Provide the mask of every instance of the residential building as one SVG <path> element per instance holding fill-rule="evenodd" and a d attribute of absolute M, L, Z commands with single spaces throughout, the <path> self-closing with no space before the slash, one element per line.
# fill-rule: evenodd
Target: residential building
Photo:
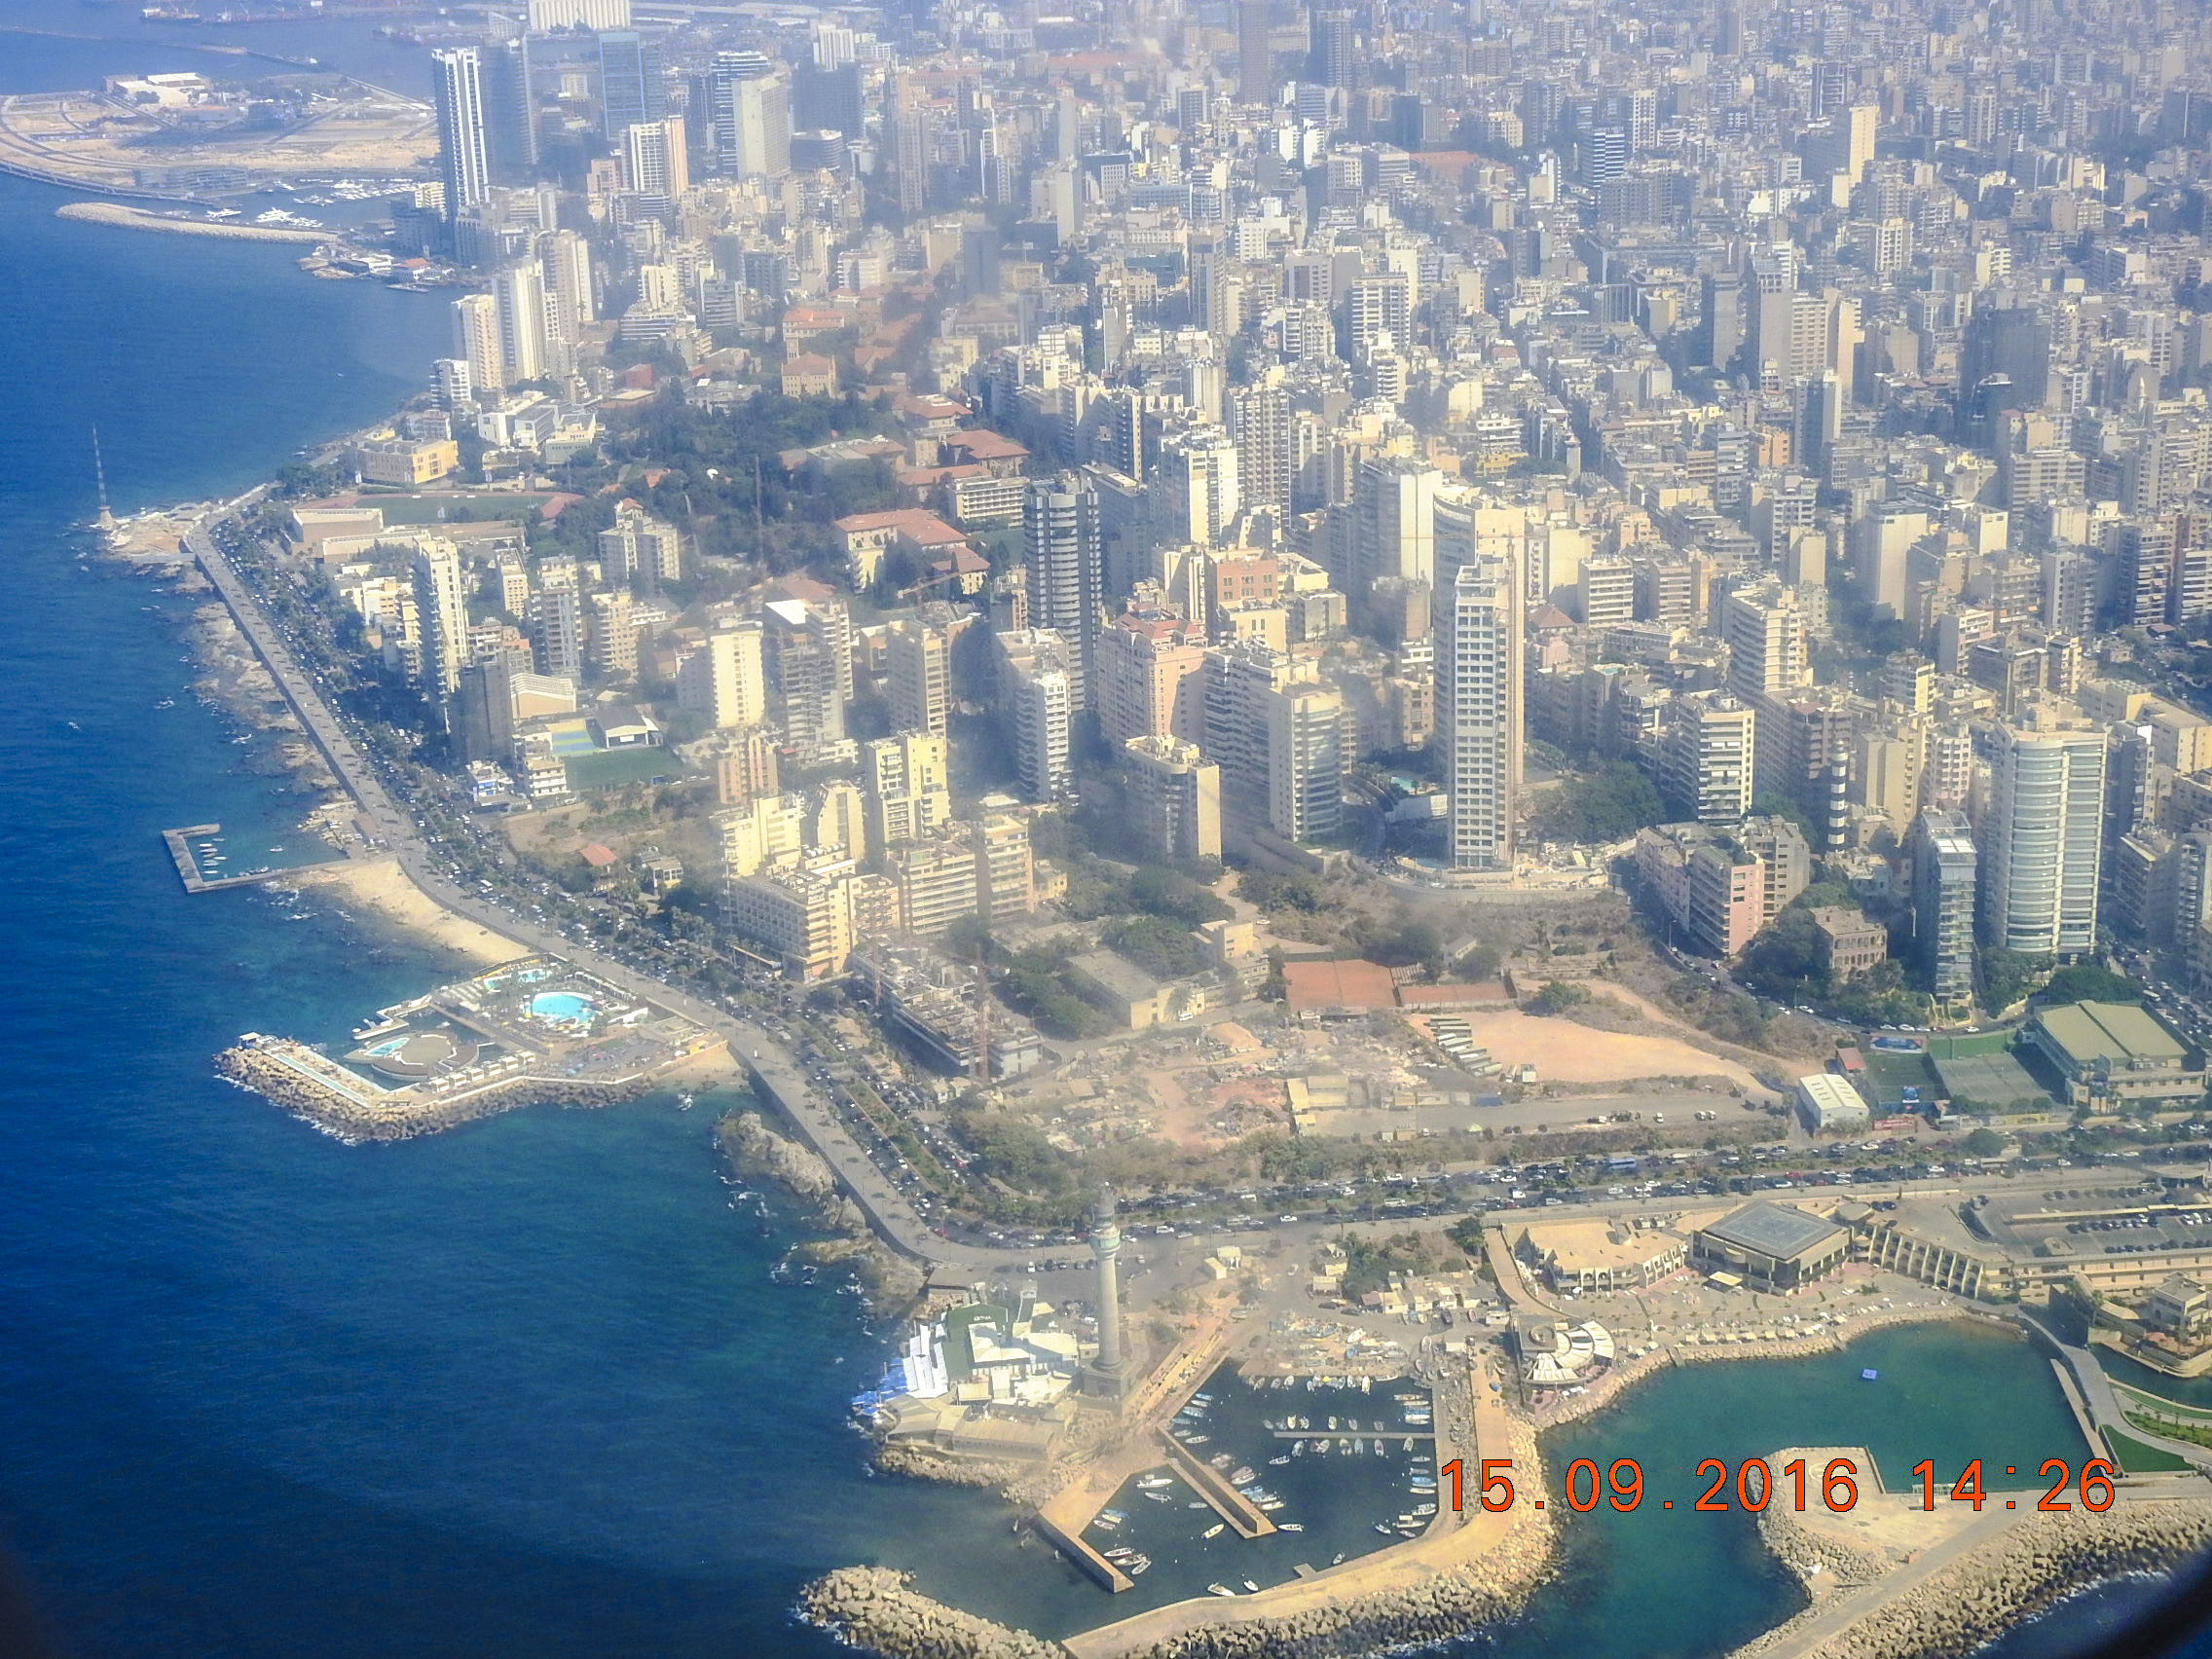
<path fill-rule="evenodd" d="M 1222 851 L 1220 771 L 1197 746 L 1167 735 L 1130 737 L 1124 746 L 1126 824 L 1150 857 L 1162 864 L 1220 858 Z"/>

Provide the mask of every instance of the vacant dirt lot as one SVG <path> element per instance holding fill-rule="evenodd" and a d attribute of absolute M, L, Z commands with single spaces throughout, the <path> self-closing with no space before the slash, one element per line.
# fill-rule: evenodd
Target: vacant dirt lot
<path fill-rule="evenodd" d="M 1762 1087 L 1748 1069 L 1672 1037 L 1605 1033 L 1567 1020 L 1510 1011 L 1462 1014 L 1473 1044 L 1488 1049 L 1493 1058 L 1507 1067 L 1532 1062 L 1538 1069 L 1538 1082 L 1601 1083 L 1672 1076 L 1724 1076 L 1751 1089 Z M 1409 1016 L 1426 1035 L 1432 1015 L 1419 1014 Z"/>

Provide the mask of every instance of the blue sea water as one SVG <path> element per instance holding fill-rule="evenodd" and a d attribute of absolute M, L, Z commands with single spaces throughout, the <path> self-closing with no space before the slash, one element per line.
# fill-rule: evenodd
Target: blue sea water
<path fill-rule="evenodd" d="M 264 476 L 301 446 L 374 418 L 414 387 L 448 335 L 436 301 L 299 276 L 285 251 L 149 237 L 54 219 L 61 192 L 0 178 L 0 544 L 10 564 L 0 679 L 0 956 L 9 988 L 0 1034 L 0 1525 L 63 1651 L 101 1658 L 532 1652 L 542 1656 L 824 1654 L 830 1644 L 787 1619 L 797 1586 L 825 1567 L 859 1559 L 917 1567 L 947 1598 L 1056 1632 L 1101 1616 L 1095 1592 L 1014 1539 L 990 1497 L 868 1478 L 841 1407 L 882 1355 L 851 1299 L 768 1281 L 796 1225 L 731 1201 L 709 1144 L 710 1114 L 657 1100 L 599 1113 L 524 1112 L 399 1147 L 343 1147 L 212 1080 L 206 1059 L 245 1028 L 339 1038 L 363 1011 L 420 990 L 446 964 L 333 915 L 296 922 L 266 893 L 184 896 L 155 832 L 217 819 L 240 849 L 290 837 L 300 808 L 192 698 L 179 630 L 191 605 L 81 557 L 71 527 L 92 510 L 88 428 L 99 423 L 118 509 L 231 492 Z M 1794 1604 L 1736 1519 L 1689 1532 L 1648 1518 L 1570 1527 L 1572 1573 L 1522 1625 L 1478 1644 L 1499 1653 L 1710 1654 Z M 1748 1366 L 1667 1379 L 1569 1441 L 1596 1457 L 1738 1456 L 1857 1412 L 1852 1433 L 1889 1456 L 1899 1396 L 1853 1393 L 1858 1358 L 1792 1368 Z M 1885 1338 L 1878 1364 L 1951 1453 L 1966 1449 L 1994 1390 L 2008 1398 L 2007 1450 L 2064 1430 L 2046 1387 L 1986 1346 L 1913 1333 Z M 208 64 L 196 46 L 114 10 L 0 0 L 0 22 L 102 33 L 104 41 L 0 36 L 0 92 L 92 84 L 104 73 Z M 233 33 L 257 47 L 330 55 L 418 92 L 424 59 L 334 24 Z"/>

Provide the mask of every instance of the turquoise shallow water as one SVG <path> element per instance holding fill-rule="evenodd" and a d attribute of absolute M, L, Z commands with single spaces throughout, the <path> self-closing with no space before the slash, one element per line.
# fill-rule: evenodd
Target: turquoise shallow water
<path fill-rule="evenodd" d="M 341 1039 L 361 1012 L 419 991 L 441 964 L 326 915 L 302 921 L 257 891 L 185 898 L 155 831 L 214 818 L 240 851 L 282 842 L 297 811 L 183 688 L 182 603 L 75 558 L 67 526 L 92 510 L 87 426 L 100 423 L 119 508 L 233 490 L 265 475 L 302 444 L 374 417 L 413 386 L 448 337 L 442 307 L 368 285 L 309 282 L 276 251 L 132 236 L 53 219 L 59 193 L 0 179 L 0 537 L 12 573 L 4 615 L 0 939 L 12 983 L 0 1114 L 0 1522 L 66 1651 L 100 1656 L 813 1654 L 829 1645 L 785 1616 L 805 1578 L 845 1560 L 922 1566 L 929 1586 L 982 1610 L 1059 1632 L 1100 1617 L 1097 1593 L 1014 1537 L 990 1498 L 870 1479 L 841 1413 L 882 1352 L 845 1296 L 774 1287 L 767 1274 L 795 1233 L 788 1218 L 731 1198 L 709 1147 L 709 1114 L 660 1100 L 602 1113 L 525 1112 L 397 1147 L 344 1148 L 210 1079 L 206 1058 L 244 1028 Z M 2035 1456 L 2070 1432 L 2037 1366 L 2001 1339 L 1905 1331 L 1830 1361 L 1713 1368 L 1667 1377 L 1557 1443 L 1562 1456 L 1641 1456 L 1652 1474 L 1807 1438 L 1862 1440 L 1885 1461 Z M 1509 1653 L 1709 1654 L 1793 1604 L 1736 1517 L 1644 1516 L 1573 1522 L 1569 1576 L 1519 1626 L 1474 1644 Z M 0 88 L 83 85 L 105 73 L 194 62 L 191 47 L 106 11 L 0 1 L 0 19 L 94 26 L 125 44 L 10 38 Z M 424 62 L 338 25 L 254 35 L 290 51 L 350 51 L 397 85 Z"/>

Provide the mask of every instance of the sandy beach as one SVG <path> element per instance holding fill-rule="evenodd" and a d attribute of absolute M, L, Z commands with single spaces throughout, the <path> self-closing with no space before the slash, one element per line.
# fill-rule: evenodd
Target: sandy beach
<path fill-rule="evenodd" d="M 348 860 L 302 872 L 298 883 L 303 890 L 321 890 L 340 903 L 367 911 L 483 967 L 532 953 L 514 940 L 447 910 L 416 886 L 391 857 Z"/>

